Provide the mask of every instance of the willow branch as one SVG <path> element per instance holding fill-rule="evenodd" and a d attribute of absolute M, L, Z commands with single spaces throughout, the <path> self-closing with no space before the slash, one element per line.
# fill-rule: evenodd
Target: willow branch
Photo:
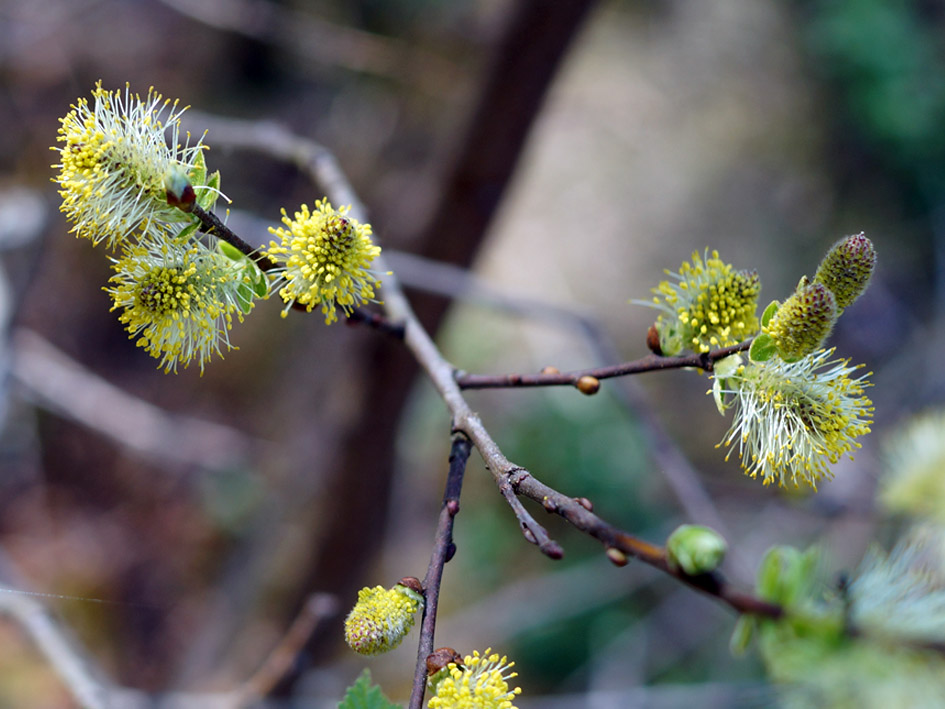
<path fill-rule="evenodd" d="M 196 204 L 192 204 L 188 210 L 200 220 L 204 232 L 226 241 L 247 256 L 253 259 L 260 270 L 267 271 L 275 268 L 279 265 L 274 261 L 260 252 L 260 248 L 252 246 L 232 231 L 212 212 L 205 210 Z"/>
<path fill-rule="evenodd" d="M 693 579 L 670 569 L 662 549 L 609 525 L 585 508 L 582 503 L 542 484 L 523 468 L 506 457 L 464 397 L 456 376 L 456 368 L 446 360 L 416 316 L 395 273 L 391 270 L 383 253 L 375 261 L 375 268 L 382 272 L 392 271 L 383 279 L 383 308 L 390 322 L 403 323 L 405 345 L 428 377 L 449 411 L 453 421 L 453 430 L 465 434 L 478 450 L 500 491 L 511 490 L 515 495 L 503 493 L 507 502 L 521 494 L 544 505 L 553 504 L 554 510 L 582 531 L 596 537 L 612 540 L 607 546 L 677 577 L 692 587 L 717 597 L 738 611 L 779 616 L 781 609 L 749 595 L 738 593 L 718 574 Z M 270 157 L 293 163 L 328 195 L 332 203 L 350 206 L 348 214 L 359 221 L 368 223 L 367 211 L 331 152 L 321 145 L 295 135 L 275 123 L 259 123 L 202 117 L 213 131 L 215 141 L 263 153 Z M 747 349 L 750 343 L 742 343 L 713 353 L 671 358 L 651 356 L 636 362 L 590 370 L 605 378 L 632 373 L 633 366 L 645 371 L 696 366 L 710 372 L 717 359 Z M 554 558 L 560 557 L 561 547 L 548 537 L 547 531 L 516 501 L 513 507 L 525 538 L 538 544 L 543 553 Z M 508 384 L 504 386 L 541 386 L 576 383 L 569 375 L 511 375 L 515 377 L 564 377 L 558 381 L 539 380 L 536 384 Z M 541 486 L 548 494 L 532 498 L 535 486 Z"/>
<path fill-rule="evenodd" d="M 508 388 L 515 387 L 576 386 L 582 377 L 592 377 L 599 380 L 648 372 L 685 368 L 698 368 L 708 372 L 712 372 L 715 362 L 738 352 L 746 351 L 751 346 L 751 339 L 735 345 L 708 352 L 674 357 L 668 357 L 651 354 L 635 360 L 618 364 L 562 373 L 558 372 L 530 374 L 480 375 L 457 372 L 455 377 L 458 385 L 463 389 Z"/>
<path fill-rule="evenodd" d="M 454 556 L 455 548 L 452 538 L 454 519 L 460 508 L 460 495 L 467 462 L 471 451 L 471 443 L 463 433 L 454 433 L 449 460 L 449 467 L 442 505 L 437 526 L 434 545 L 427 571 L 422 584 L 425 601 L 422 616 L 417 660 L 409 709 L 420 709 L 424 696 L 427 676 L 426 659 L 433 651 L 438 600 L 444 565 Z"/>
<path fill-rule="evenodd" d="M 578 530 L 600 541 L 608 551 L 608 556 L 618 565 L 625 562 L 624 556 L 637 559 L 654 567 L 705 593 L 715 596 L 740 613 L 750 613 L 776 618 L 781 617 L 783 610 L 780 606 L 737 591 L 718 572 L 694 576 L 688 575 L 668 563 L 664 548 L 646 542 L 608 523 L 592 512 L 591 506 L 586 500 L 571 498 L 541 482 L 525 470 L 518 470 L 511 476 L 509 482 L 517 494 L 539 503 L 549 512 L 557 514 Z"/>
<path fill-rule="evenodd" d="M 584 339 L 596 361 L 600 363 L 620 361 L 618 348 L 592 313 L 569 306 L 553 304 L 546 301 L 513 294 L 497 288 L 466 269 L 404 252 L 388 251 L 387 255 L 403 284 L 408 288 L 476 304 L 530 320 L 542 320 L 556 327 L 574 331 Z M 649 453 L 655 465 L 663 474 L 688 519 L 711 527 L 727 538 L 732 538 L 722 517 L 700 481 L 698 474 L 667 433 L 647 400 L 647 395 L 632 379 L 625 377 L 617 380 L 618 386 L 612 389 L 617 401 L 634 417 L 650 444 Z M 729 559 L 740 570 L 743 565 L 739 556 L 732 554 Z"/>

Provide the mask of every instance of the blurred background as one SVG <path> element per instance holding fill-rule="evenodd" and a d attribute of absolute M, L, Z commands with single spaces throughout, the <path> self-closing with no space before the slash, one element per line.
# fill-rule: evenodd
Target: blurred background
<path fill-rule="evenodd" d="M 0 583 L 40 594 L 112 682 L 143 693 L 231 691 L 256 671 L 313 592 L 338 600 L 270 698 L 270 706 L 332 707 L 365 665 L 393 700 L 406 701 L 416 650 L 416 631 L 390 655 L 363 661 L 344 647 L 340 625 L 359 588 L 426 572 L 449 447 L 449 417 L 398 343 L 365 328 L 327 327 L 318 316 L 279 318 L 280 302 L 262 302 L 231 335 L 239 349 L 208 365 L 165 376 L 123 331 L 102 288 L 110 275 L 107 253 L 69 235 L 51 179 L 58 119 L 101 78 L 104 87 L 160 92 L 191 106 L 185 125 L 212 147 L 206 158 L 232 202 L 230 224 L 256 244 L 287 210 L 323 196 L 295 167 L 214 141 L 218 117 L 277 122 L 332 149 L 370 212 L 374 230 L 448 359 L 467 372 L 507 372 L 578 368 L 641 356 L 653 311 L 632 305 L 694 252 L 717 248 L 725 261 L 760 272 L 763 302 L 785 297 L 838 237 L 864 230 L 879 251 L 879 268 L 868 293 L 840 320 L 831 344 L 874 373 L 875 429 L 854 461 L 843 460 L 815 498 L 763 488 L 716 448 L 730 422 L 717 414 L 705 376 L 680 371 L 607 382 L 595 398 L 571 390 L 470 392 L 470 401 L 510 458 L 562 492 L 590 498 L 603 518 L 655 543 L 683 521 L 721 524 L 733 550 L 725 572 L 747 588 L 768 546 L 823 541 L 837 570 L 854 566 L 870 542 L 887 540 L 894 525 L 873 510 L 885 433 L 912 413 L 941 403 L 945 381 L 939 361 L 945 312 L 945 18 L 941 4 L 921 0 L 665 1 L 409 0 L 0 0 L 0 408 Z M 770 699 L 757 658 L 728 654 L 732 612 L 642 565 L 613 568 L 595 543 L 542 515 L 566 557 L 553 563 L 527 543 L 474 452 L 455 533 L 458 551 L 445 573 L 436 643 L 467 653 L 490 646 L 516 660 L 523 707 L 583 707 L 766 706 Z M 75 701 L 16 622 L 0 623 L 0 707 L 71 707 Z M 461 275 L 412 256 L 470 268 L 474 290 Z"/>

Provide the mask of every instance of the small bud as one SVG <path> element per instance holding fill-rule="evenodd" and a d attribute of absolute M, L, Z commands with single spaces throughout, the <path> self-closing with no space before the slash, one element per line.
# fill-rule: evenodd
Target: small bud
<path fill-rule="evenodd" d="M 662 347 L 661 347 L 659 331 L 655 325 L 651 325 L 648 329 L 646 337 L 646 346 L 650 351 L 659 356 L 663 355 Z"/>
<path fill-rule="evenodd" d="M 399 581 L 399 585 L 403 586 L 408 589 L 409 589 L 422 596 L 423 590 L 421 582 L 415 577 L 404 577 Z"/>
<path fill-rule="evenodd" d="M 560 370 L 556 367 L 549 365 L 541 369 L 541 374 L 546 375 L 553 375 L 560 374 Z"/>
<path fill-rule="evenodd" d="M 586 395 L 592 395 L 598 393 L 600 386 L 600 382 L 596 377 L 585 375 L 578 379 L 575 385 L 580 392 Z"/>
<path fill-rule="evenodd" d="M 462 665 L 462 658 L 457 651 L 449 647 L 441 647 L 426 657 L 427 676 L 431 677 L 451 663 L 458 665 Z"/>
<path fill-rule="evenodd" d="M 345 620 L 345 638 L 348 645 L 358 653 L 369 655 L 379 654 L 397 647 L 414 624 L 417 611 L 422 607 L 423 599 L 422 594 L 402 584 L 398 584 L 386 591 L 382 586 L 361 589 L 358 594 L 358 601 Z"/>
<path fill-rule="evenodd" d="M 828 252 L 822 261 L 813 280 L 814 283 L 822 283 L 833 293 L 838 315 L 849 306 L 865 291 L 875 267 L 876 253 L 871 241 L 861 232 L 838 241 Z"/>
<path fill-rule="evenodd" d="M 609 547 L 606 551 L 606 555 L 611 562 L 618 567 L 622 567 L 628 565 L 628 557 L 624 552 L 614 547 Z"/>
<path fill-rule="evenodd" d="M 550 497 L 545 496 L 542 501 L 542 505 L 547 512 L 554 512 L 557 510 L 557 506 L 555 502 L 549 498 Z"/>
<path fill-rule="evenodd" d="M 721 564 L 727 549 L 727 545 L 723 537 L 710 528 L 699 525 L 681 525 L 667 539 L 666 550 L 667 560 L 671 568 L 680 569 L 688 575 L 693 576 L 711 572 Z"/>
<path fill-rule="evenodd" d="M 797 289 L 777 310 L 763 330 L 768 335 L 772 338 L 782 359 L 787 362 L 796 361 L 820 348 L 830 333 L 837 318 L 837 310 L 833 294 L 823 283 L 808 283 L 805 277 L 799 284 Z"/>
<path fill-rule="evenodd" d="M 730 651 L 734 657 L 740 657 L 744 655 L 755 631 L 757 620 L 754 616 L 743 614 L 738 619 L 735 625 L 729 644 Z"/>
<path fill-rule="evenodd" d="M 588 498 L 584 497 L 575 498 L 575 501 L 584 508 L 589 511 L 593 511 L 593 504 Z"/>
<path fill-rule="evenodd" d="M 760 597 L 766 600 L 788 606 L 792 605 L 804 597 L 807 591 L 814 582 L 819 561 L 819 551 L 813 547 L 804 552 L 790 546 L 775 546 L 767 551 L 760 564 L 757 577 L 757 591 Z"/>
<path fill-rule="evenodd" d="M 192 211 L 196 198 L 194 189 L 184 170 L 178 165 L 174 164 L 165 172 L 164 183 L 168 205 L 178 208 L 186 212 Z"/>

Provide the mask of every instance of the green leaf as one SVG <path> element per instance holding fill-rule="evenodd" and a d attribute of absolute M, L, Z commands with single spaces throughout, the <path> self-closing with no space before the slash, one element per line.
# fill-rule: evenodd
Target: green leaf
<path fill-rule="evenodd" d="M 356 681 L 348 689 L 343 700 L 338 704 L 338 709 L 401 709 L 399 705 L 391 703 L 384 695 L 379 687 L 372 683 L 369 669 L 365 669 Z"/>
<path fill-rule="evenodd" d="M 205 189 L 197 190 L 197 203 L 204 209 L 209 211 L 213 208 L 220 195 L 220 183 L 221 179 L 219 170 L 210 175 L 205 184 Z"/>
<path fill-rule="evenodd" d="M 736 657 L 741 657 L 745 653 L 752 638 L 756 625 L 756 621 L 755 617 L 747 614 L 742 614 L 738 619 L 735 625 L 729 644 L 732 655 Z"/>
<path fill-rule="evenodd" d="M 200 221 L 193 221 L 186 226 L 176 235 L 175 239 L 182 241 L 189 238 L 194 232 L 196 232 L 200 224 Z"/>
<path fill-rule="evenodd" d="M 233 261 L 240 261 L 246 258 L 246 257 L 241 251 L 231 244 L 221 239 L 219 239 L 217 243 L 221 253 Z"/>
<path fill-rule="evenodd" d="M 253 289 L 257 297 L 265 298 L 269 292 L 269 282 L 267 277 L 255 263 L 248 259 L 248 263 L 246 268 L 244 269 L 244 273 L 251 281 Z"/>
<path fill-rule="evenodd" d="M 765 332 L 758 335 L 754 339 L 749 350 L 749 356 L 752 361 L 757 362 L 765 361 L 771 358 L 777 351 L 777 347 L 773 338 Z"/>
<path fill-rule="evenodd" d="M 762 327 L 766 327 L 778 309 L 780 304 L 776 299 L 767 306 L 762 315 L 761 322 Z"/>
<path fill-rule="evenodd" d="M 254 294 L 253 289 L 247 284 L 243 283 L 238 287 L 236 295 L 236 300 L 241 312 L 245 314 L 250 312 L 253 306 Z"/>
<path fill-rule="evenodd" d="M 190 171 L 188 175 L 192 184 L 199 185 L 205 184 L 207 170 L 204 155 L 204 151 L 201 150 L 196 153 L 194 160 L 194 166 Z"/>

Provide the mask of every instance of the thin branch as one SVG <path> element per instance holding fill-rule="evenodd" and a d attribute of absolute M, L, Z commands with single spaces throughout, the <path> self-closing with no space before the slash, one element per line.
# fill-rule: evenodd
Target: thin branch
<path fill-rule="evenodd" d="M 515 515 L 525 539 L 539 547 L 540 552 L 553 559 L 561 559 L 564 554 L 562 547 L 550 537 L 544 527 L 538 523 L 522 504 L 508 478 L 506 477 L 497 483 L 500 492 Z"/>
<path fill-rule="evenodd" d="M 351 325 L 358 324 L 362 324 L 379 332 L 402 340 L 404 336 L 404 327 L 402 323 L 393 322 L 382 315 L 374 312 L 355 308 L 348 314 L 344 322 Z"/>
<path fill-rule="evenodd" d="M 467 462 L 471 451 L 471 443 L 463 433 L 454 433 L 449 460 L 449 467 L 442 505 L 438 521 L 434 545 L 427 571 L 422 584 L 425 600 L 421 624 L 419 645 L 409 709 L 421 709 L 427 679 L 426 659 L 433 651 L 438 600 L 444 565 L 451 559 L 455 549 L 452 539 L 453 520 L 459 511 L 460 495 Z"/>
<path fill-rule="evenodd" d="M 664 549 L 641 540 L 611 525 L 593 513 L 586 502 L 573 499 L 542 483 L 526 471 L 520 469 L 510 478 L 510 483 L 518 494 L 541 504 L 549 511 L 561 516 L 577 529 L 597 539 L 609 550 L 614 549 L 625 555 L 638 559 L 673 576 L 692 587 L 717 597 L 739 612 L 756 614 L 777 618 L 783 614 L 783 609 L 779 606 L 740 592 L 731 587 L 720 573 L 690 576 L 668 564 Z M 620 557 L 611 556 L 616 562 Z"/>
<path fill-rule="evenodd" d="M 639 359 L 614 365 L 572 371 L 563 373 L 559 372 L 531 374 L 479 375 L 457 372 L 456 377 L 457 384 L 463 389 L 507 388 L 557 386 L 577 386 L 582 377 L 592 377 L 599 380 L 648 372 L 685 368 L 696 368 L 711 372 L 715 362 L 736 353 L 747 350 L 751 344 L 751 339 L 739 344 L 704 353 L 672 357 L 668 357 L 650 354 Z"/>
<path fill-rule="evenodd" d="M 232 231 L 212 212 L 206 211 L 195 203 L 190 206 L 188 211 L 198 217 L 205 233 L 210 234 L 227 242 L 249 257 L 253 259 L 260 270 L 267 271 L 278 267 L 278 263 L 272 260 L 260 252 L 260 247 L 253 247 Z"/>

